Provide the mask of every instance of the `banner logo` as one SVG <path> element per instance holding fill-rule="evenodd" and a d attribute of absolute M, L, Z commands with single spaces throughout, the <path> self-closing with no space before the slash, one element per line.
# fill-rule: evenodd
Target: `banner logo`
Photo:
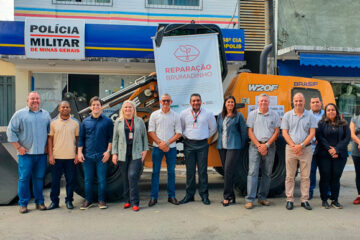
<path fill-rule="evenodd" d="M 189 45 L 181 45 L 175 50 L 174 54 L 177 59 L 183 62 L 191 62 L 198 58 L 200 54 L 200 52 L 195 46 Z"/>
<path fill-rule="evenodd" d="M 248 91 L 256 91 L 263 92 L 263 91 L 267 92 L 271 92 L 278 89 L 278 85 L 274 85 L 266 84 L 268 85 L 258 84 L 249 84 L 248 87 Z"/>

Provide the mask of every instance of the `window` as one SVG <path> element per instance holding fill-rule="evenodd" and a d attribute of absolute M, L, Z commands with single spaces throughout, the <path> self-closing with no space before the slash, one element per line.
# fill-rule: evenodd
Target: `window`
<path fill-rule="evenodd" d="M 310 110 L 310 99 L 313 97 L 319 97 L 322 102 L 322 97 L 319 90 L 315 89 L 307 88 L 296 88 L 296 87 L 292 89 L 291 96 L 291 107 L 294 108 L 293 102 L 292 100 L 295 94 L 299 92 L 303 94 L 305 98 L 305 109 Z"/>
<path fill-rule="evenodd" d="M 52 0 L 53 4 L 57 4 L 72 5 L 83 5 L 100 6 L 112 6 L 113 4 L 113 0 Z"/>
<path fill-rule="evenodd" d="M 194 10 L 202 9 L 202 0 L 145 0 L 146 2 L 146 7 L 149 8 L 163 8 L 182 9 L 196 9 Z"/>
<path fill-rule="evenodd" d="M 336 102 L 340 112 L 348 122 L 350 121 L 352 116 L 357 115 L 359 115 L 360 111 L 360 99 L 359 95 L 360 91 L 360 84 L 358 83 L 351 82 L 345 83 L 347 82 L 338 83 L 334 82 L 336 83 L 332 83 L 332 85 Z"/>

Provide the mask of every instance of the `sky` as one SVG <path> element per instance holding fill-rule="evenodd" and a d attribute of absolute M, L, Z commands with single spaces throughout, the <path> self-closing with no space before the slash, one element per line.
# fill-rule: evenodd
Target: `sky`
<path fill-rule="evenodd" d="M 14 0 L 0 0 L 0 7 L 1 5 L 0 12 L 0 20 L 14 20 Z"/>

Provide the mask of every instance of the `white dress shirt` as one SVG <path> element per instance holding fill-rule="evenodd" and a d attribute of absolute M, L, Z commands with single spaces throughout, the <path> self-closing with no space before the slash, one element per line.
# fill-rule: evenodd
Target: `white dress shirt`
<path fill-rule="evenodd" d="M 159 139 L 166 142 L 170 139 L 177 133 L 182 133 L 180 119 L 179 115 L 175 112 L 171 110 L 169 112 L 165 113 L 160 109 L 158 110 L 153 112 L 150 117 L 148 128 L 148 132 L 154 132 Z M 174 142 L 169 145 L 170 148 L 176 147 L 176 142 Z M 153 146 L 158 147 L 158 146 L 154 140 L 153 142 Z"/>
<path fill-rule="evenodd" d="M 202 140 L 207 139 L 211 136 L 216 133 L 217 129 L 217 124 L 214 116 L 212 112 L 208 112 L 205 108 L 201 108 L 200 111 L 196 115 L 191 108 L 189 108 L 184 110 L 180 114 L 181 125 L 183 132 L 183 136 L 188 139 L 193 140 Z M 196 122 L 195 120 L 196 117 Z"/>

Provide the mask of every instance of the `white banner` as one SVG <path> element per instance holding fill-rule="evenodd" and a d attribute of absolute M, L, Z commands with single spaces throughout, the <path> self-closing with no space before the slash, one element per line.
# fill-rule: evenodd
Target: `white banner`
<path fill-rule="evenodd" d="M 159 97 L 165 93 L 170 94 L 173 100 L 173 104 L 172 109 L 179 112 L 189 107 L 190 95 L 194 93 L 199 93 L 202 98 L 203 106 L 207 109 L 215 114 L 219 114 L 222 110 L 223 98 L 223 92 L 218 41 L 217 34 L 201 34 L 199 35 L 173 36 L 163 38 L 160 48 L 157 48 L 153 40 L 157 78 L 159 93 Z"/>
<path fill-rule="evenodd" d="M 25 53 L 27 58 L 46 59 L 85 59 L 85 22 L 80 20 L 49 19 L 26 18 L 24 31 L 25 41 Z"/>

